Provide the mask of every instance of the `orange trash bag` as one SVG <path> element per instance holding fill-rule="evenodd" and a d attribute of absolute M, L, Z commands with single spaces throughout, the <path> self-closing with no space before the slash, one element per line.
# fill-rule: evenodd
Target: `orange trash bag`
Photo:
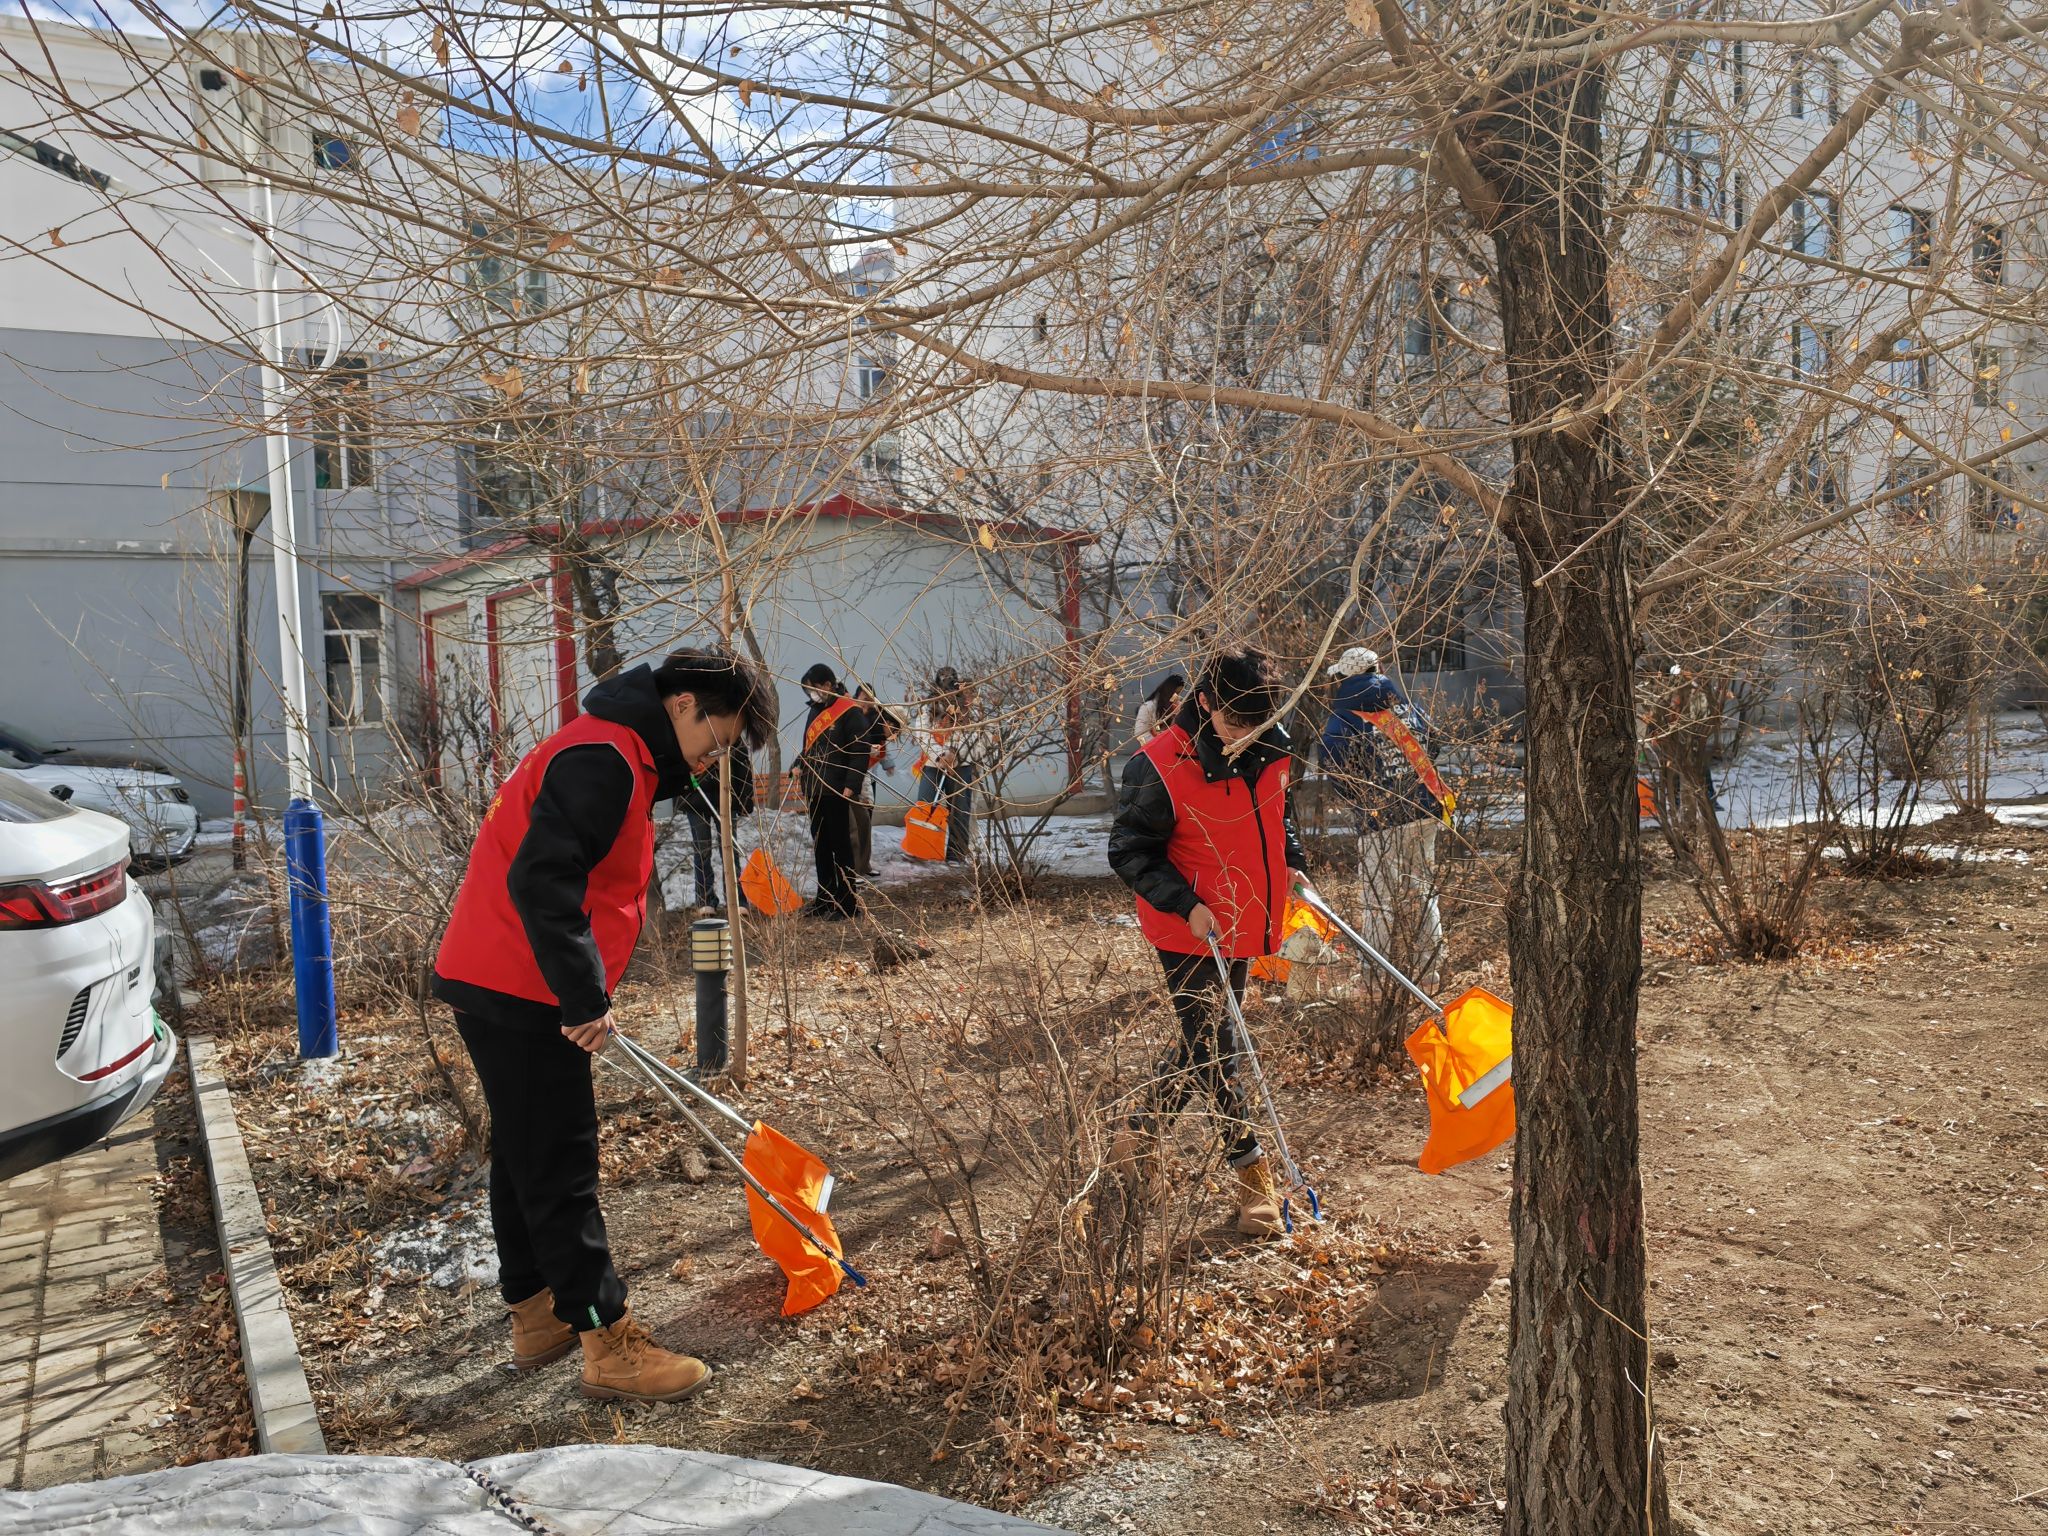
<path fill-rule="evenodd" d="M 1645 779 L 1638 778 L 1637 785 L 1639 816 L 1644 819 L 1658 820 L 1657 806 L 1653 789 Z"/>
<path fill-rule="evenodd" d="M 747 1200 L 751 1226 L 759 1248 L 781 1268 L 788 1280 L 782 1315 L 793 1316 L 807 1311 L 837 1293 L 842 1283 L 843 1248 L 829 1217 L 818 1209 L 831 1180 L 826 1165 L 808 1150 L 758 1120 L 746 1140 L 742 1161 L 747 1171 L 811 1232 L 813 1241 L 807 1241 L 749 1186 Z"/>
<path fill-rule="evenodd" d="M 1435 1017 L 1426 1020 L 1407 1038 L 1406 1047 L 1422 1076 L 1430 1114 L 1430 1132 L 1417 1164 L 1421 1171 L 1432 1175 L 1489 1153 L 1514 1135 L 1516 1122 L 1512 1080 L 1512 1010 L 1506 1002 L 1482 988 L 1472 988 L 1446 1007 L 1441 1026 Z"/>
<path fill-rule="evenodd" d="M 945 859 L 949 812 L 947 807 L 927 801 L 917 801 L 905 814 L 903 849 L 906 857 L 929 862 L 939 862 Z"/>
<path fill-rule="evenodd" d="M 771 915 L 786 915 L 798 911 L 802 905 L 801 895 L 791 884 L 765 849 L 757 848 L 750 853 L 743 869 L 740 882 L 744 895 L 760 910 Z"/>

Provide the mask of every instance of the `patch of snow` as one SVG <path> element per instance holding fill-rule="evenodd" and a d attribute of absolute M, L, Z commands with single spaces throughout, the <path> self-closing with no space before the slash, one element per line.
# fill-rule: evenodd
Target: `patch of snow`
<path fill-rule="evenodd" d="M 496 1283 L 497 1259 L 489 1221 L 487 1198 L 480 1194 L 449 1204 L 431 1215 L 390 1232 L 376 1243 L 372 1253 L 381 1270 L 400 1280 L 421 1281 L 442 1289 L 453 1290 L 472 1280 L 481 1286 Z"/>

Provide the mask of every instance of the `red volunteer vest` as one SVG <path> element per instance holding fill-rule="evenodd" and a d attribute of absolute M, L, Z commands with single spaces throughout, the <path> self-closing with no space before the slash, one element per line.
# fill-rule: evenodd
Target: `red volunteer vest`
<path fill-rule="evenodd" d="M 557 754 L 571 747 L 596 743 L 614 746 L 634 770 L 634 797 L 614 845 L 589 875 L 583 903 L 604 968 L 607 992 L 617 987 L 644 925 L 648 887 L 654 869 L 654 836 L 651 816 L 658 773 L 647 744 L 631 727 L 585 714 L 543 741 L 523 758 L 495 796 L 481 826 L 434 964 L 440 976 L 541 1003 L 559 1003 L 543 979 L 508 891 L 510 865 L 527 830 L 531 809 L 548 766 Z"/>
<path fill-rule="evenodd" d="M 1289 763 L 1283 756 L 1267 766 L 1251 789 L 1237 773 L 1212 784 L 1204 776 L 1195 745 L 1187 731 L 1176 723 L 1156 736 L 1141 749 L 1159 772 L 1173 804 L 1176 822 L 1166 853 L 1221 925 L 1223 953 L 1234 959 L 1270 955 L 1279 949 L 1292 878 L 1286 863 L 1285 818 Z M 1141 897 L 1137 901 L 1139 926 L 1148 940 L 1163 951 L 1192 954 L 1205 952 L 1184 919 L 1155 908 Z"/>

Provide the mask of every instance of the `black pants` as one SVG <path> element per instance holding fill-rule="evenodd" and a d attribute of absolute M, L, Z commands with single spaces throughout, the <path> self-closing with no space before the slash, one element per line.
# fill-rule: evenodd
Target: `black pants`
<path fill-rule="evenodd" d="M 686 807 L 684 813 L 689 825 L 692 841 L 695 904 L 701 906 L 722 906 L 722 849 L 718 850 L 721 857 L 714 858 L 714 821 L 700 811 Z"/>
<path fill-rule="evenodd" d="M 626 1312 L 626 1289 L 612 1266 L 598 1194 L 598 1130 L 590 1054 L 559 1033 L 496 1024 L 457 1012 L 455 1022 L 477 1071 L 491 1118 L 490 1210 L 499 1259 L 501 1295 L 509 1305 L 525 1300 L 546 1287 L 553 1291 L 555 1315 L 580 1330 L 611 1325 Z"/>
<path fill-rule="evenodd" d="M 854 850 L 852 804 L 844 795 L 812 785 L 809 792 L 809 821 L 814 844 L 818 904 L 851 917 L 858 909 L 852 883 Z"/>
<path fill-rule="evenodd" d="M 1238 1079 L 1244 1049 L 1221 998 L 1221 978 L 1209 953 L 1183 954 L 1160 950 L 1159 955 L 1180 1032 L 1180 1042 L 1158 1066 L 1141 1128 L 1183 1109 L 1199 1087 L 1213 1096 L 1227 1160 L 1236 1167 L 1257 1161 L 1264 1153 L 1247 1117 L 1245 1096 Z M 1247 961 L 1230 962 L 1230 986 L 1241 1002 L 1247 979 Z"/>

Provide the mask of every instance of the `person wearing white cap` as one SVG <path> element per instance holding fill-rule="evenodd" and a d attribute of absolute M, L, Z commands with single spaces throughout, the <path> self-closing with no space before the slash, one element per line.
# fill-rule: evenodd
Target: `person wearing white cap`
<path fill-rule="evenodd" d="M 1435 841 L 1444 813 L 1441 782 L 1426 754 L 1429 720 L 1381 670 L 1378 652 L 1362 646 L 1349 648 L 1325 671 L 1339 680 L 1321 740 L 1322 765 L 1339 791 L 1357 808 L 1365 938 L 1431 986 L 1442 964 L 1442 932 L 1435 880 Z"/>

